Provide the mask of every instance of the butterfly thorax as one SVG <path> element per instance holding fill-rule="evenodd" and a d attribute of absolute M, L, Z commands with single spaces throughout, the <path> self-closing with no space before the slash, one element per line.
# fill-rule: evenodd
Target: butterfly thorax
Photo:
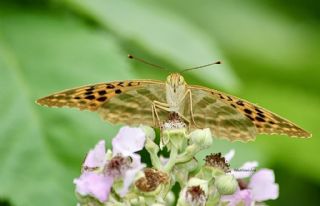
<path fill-rule="evenodd" d="M 166 86 L 166 96 L 167 104 L 168 104 L 171 111 L 175 112 L 179 112 L 183 111 L 184 107 L 184 99 L 186 91 L 186 87 L 187 85 L 184 79 L 180 74 L 176 73 L 172 73 L 167 77 Z"/>

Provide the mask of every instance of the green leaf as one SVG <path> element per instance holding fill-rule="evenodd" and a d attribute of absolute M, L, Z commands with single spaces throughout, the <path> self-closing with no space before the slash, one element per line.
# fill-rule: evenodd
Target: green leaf
<path fill-rule="evenodd" d="M 135 78 L 126 62 L 126 56 L 118 46 L 114 38 L 108 34 L 91 27 L 69 15 L 55 12 L 46 9 L 38 10 L 23 10 L 7 7 L 0 10 L 0 74 L 0 115 L 0 160 L 1 164 L 0 177 L 0 198 L 8 199 L 14 206 L 61 205 L 75 205 L 73 179 L 79 175 L 81 162 L 85 154 L 99 139 L 106 138 L 108 142 L 115 133 L 117 128 L 108 126 L 105 122 L 101 121 L 97 114 L 67 109 L 52 109 L 40 107 L 34 103 L 36 99 L 52 92 L 85 84 L 120 79 Z"/>
<path fill-rule="evenodd" d="M 135 1 L 101 0 L 64 0 L 70 8 L 94 20 L 99 24 L 112 31 L 122 38 L 135 42 L 145 48 L 152 54 L 160 57 L 170 62 L 179 68 L 183 68 L 205 64 L 221 59 L 224 63 L 213 71 L 210 69 L 203 69 L 193 73 L 194 75 L 207 82 L 221 86 L 228 89 L 235 89 L 238 85 L 238 81 L 218 47 L 213 38 L 208 36 L 198 28 L 176 14 L 162 8 L 154 2 Z"/>

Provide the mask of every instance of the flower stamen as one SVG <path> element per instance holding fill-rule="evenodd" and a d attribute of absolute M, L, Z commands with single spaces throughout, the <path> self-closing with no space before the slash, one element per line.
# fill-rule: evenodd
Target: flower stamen
<path fill-rule="evenodd" d="M 205 205 L 206 200 L 205 193 L 199 185 L 195 186 L 188 187 L 188 188 L 186 192 L 186 198 L 191 205 Z"/>
<path fill-rule="evenodd" d="M 169 178 L 167 174 L 158 170 L 151 168 L 146 168 L 144 171 L 145 177 L 143 177 L 137 180 L 135 184 L 138 189 L 144 192 L 150 192 L 156 190 L 157 187 L 161 184 L 169 183 L 168 182 Z"/>
<path fill-rule="evenodd" d="M 225 158 L 225 157 L 222 156 L 221 153 L 216 153 L 208 155 L 207 155 L 204 160 L 205 160 L 205 165 L 208 166 L 219 168 L 225 172 L 229 172 L 230 170 L 230 166 L 227 162 Z"/>
<path fill-rule="evenodd" d="M 123 176 L 123 173 L 130 168 L 130 166 L 131 162 L 132 162 L 130 157 L 124 157 L 120 155 L 116 155 L 105 165 L 104 170 L 104 174 L 106 174 L 110 176 L 116 177 Z"/>

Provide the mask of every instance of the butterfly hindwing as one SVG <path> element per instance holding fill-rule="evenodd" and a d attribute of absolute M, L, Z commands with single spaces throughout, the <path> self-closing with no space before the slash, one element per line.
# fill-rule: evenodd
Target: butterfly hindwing
<path fill-rule="evenodd" d="M 193 114 L 195 122 L 197 128 L 210 128 L 212 132 L 214 137 L 227 139 L 231 141 L 238 140 L 245 141 L 254 140 L 257 134 L 257 131 L 254 125 L 247 117 L 240 113 L 234 108 L 225 103 L 215 96 L 210 94 L 206 91 L 198 89 L 191 88 L 192 98 Z"/>
<path fill-rule="evenodd" d="M 116 124 L 120 123 L 130 125 L 138 125 L 142 124 L 151 126 L 158 124 L 158 123 L 153 115 L 152 107 L 153 101 L 165 102 L 165 84 L 158 83 L 156 84 L 148 84 L 143 87 L 139 87 L 134 89 L 129 90 L 120 94 L 106 102 L 101 105 L 97 111 L 101 115 L 103 119 L 107 120 L 112 123 Z M 168 113 L 161 110 L 157 110 L 157 113 L 161 122 L 167 118 Z"/>

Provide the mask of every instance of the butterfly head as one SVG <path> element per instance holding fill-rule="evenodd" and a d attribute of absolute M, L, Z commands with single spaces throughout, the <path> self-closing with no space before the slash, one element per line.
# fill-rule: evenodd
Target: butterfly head
<path fill-rule="evenodd" d="M 184 80 L 183 76 L 178 73 L 174 73 L 170 74 L 167 78 L 167 82 L 166 82 L 169 87 L 171 88 L 174 93 L 180 92 L 179 93 L 185 90 L 186 84 L 185 80 Z"/>

